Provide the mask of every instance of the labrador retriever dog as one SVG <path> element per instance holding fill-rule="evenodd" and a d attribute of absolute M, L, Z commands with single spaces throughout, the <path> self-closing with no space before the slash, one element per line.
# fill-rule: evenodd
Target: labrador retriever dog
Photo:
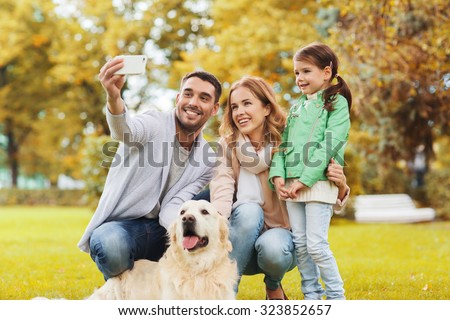
<path fill-rule="evenodd" d="M 134 300 L 149 299 L 190 300 L 235 299 L 235 287 L 237 283 L 237 264 L 228 257 L 232 248 L 229 239 L 228 221 L 220 215 L 212 204 L 204 200 L 196 201 L 192 200 L 184 203 L 181 207 L 176 221 L 170 226 L 168 231 L 170 241 L 168 249 L 158 263 L 147 260 L 139 260 L 135 262 L 134 267 L 118 276 L 108 279 L 106 283 L 92 294 L 88 299 L 125 299 Z"/>

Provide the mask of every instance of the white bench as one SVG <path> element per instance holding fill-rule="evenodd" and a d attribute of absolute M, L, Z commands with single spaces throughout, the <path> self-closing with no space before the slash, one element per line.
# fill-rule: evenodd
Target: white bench
<path fill-rule="evenodd" d="M 435 211 L 431 208 L 416 208 L 414 203 L 410 196 L 406 194 L 381 194 L 379 195 L 361 195 L 356 197 L 355 204 L 355 219 L 357 222 L 368 223 L 405 223 L 429 221 L 433 220 L 435 217 Z"/>

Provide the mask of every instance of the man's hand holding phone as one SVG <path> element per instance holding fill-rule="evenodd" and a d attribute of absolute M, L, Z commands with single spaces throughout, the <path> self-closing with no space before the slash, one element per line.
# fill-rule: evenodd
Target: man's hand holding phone
<path fill-rule="evenodd" d="M 145 72 L 146 58 L 145 56 L 118 56 L 109 60 L 101 69 L 98 77 L 107 95 L 108 108 L 112 114 L 121 114 L 124 110 L 124 105 L 121 96 L 121 91 L 124 85 L 126 79 L 125 74 L 136 74 Z"/>
<path fill-rule="evenodd" d="M 145 73 L 145 69 L 147 60 L 147 57 L 144 55 L 122 55 L 124 56 L 120 56 L 116 57 L 119 58 L 123 59 L 124 65 L 122 68 L 115 72 L 115 74 L 124 75 L 135 75 Z"/>

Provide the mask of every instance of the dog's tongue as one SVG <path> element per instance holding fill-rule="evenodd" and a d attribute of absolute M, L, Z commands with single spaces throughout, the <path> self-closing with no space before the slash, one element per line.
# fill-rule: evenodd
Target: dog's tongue
<path fill-rule="evenodd" d="M 200 240 L 198 236 L 185 236 L 183 239 L 183 245 L 184 249 L 191 249 L 195 247 L 199 241 Z"/>

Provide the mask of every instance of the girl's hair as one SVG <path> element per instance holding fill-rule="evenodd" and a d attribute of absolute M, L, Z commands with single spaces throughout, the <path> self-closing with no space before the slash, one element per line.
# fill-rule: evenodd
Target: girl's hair
<path fill-rule="evenodd" d="M 286 115 L 285 113 L 277 102 L 274 90 L 262 78 L 250 76 L 245 76 L 233 84 L 228 95 L 227 104 L 225 108 L 222 123 L 219 129 L 220 135 L 226 139 L 227 144 L 233 147 L 235 146 L 239 132 L 233 120 L 230 98 L 232 94 L 237 88 L 242 87 L 249 89 L 256 98 L 262 102 L 264 106 L 270 105 L 270 113 L 266 118 L 264 125 L 265 133 L 264 139 L 266 143 L 272 143 L 274 147 L 273 150 L 281 144 L 281 135 L 285 125 L 286 119 Z"/>
<path fill-rule="evenodd" d="M 338 73 L 338 66 L 339 62 L 337 57 L 330 47 L 319 42 L 313 42 L 295 53 L 294 57 L 294 61 L 304 61 L 312 64 L 323 70 L 326 67 L 330 67 L 332 72 L 330 81 L 336 77 L 338 83 L 327 88 L 324 91 L 323 97 L 325 102 L 324 107 L 327 111 L 332 111 L 333 107 L 332 105 L 338 93 L 345 97 L 348 103 L 349 111 L 352 104 L 352 97 L 350 89 L 342 77 Z"/>

